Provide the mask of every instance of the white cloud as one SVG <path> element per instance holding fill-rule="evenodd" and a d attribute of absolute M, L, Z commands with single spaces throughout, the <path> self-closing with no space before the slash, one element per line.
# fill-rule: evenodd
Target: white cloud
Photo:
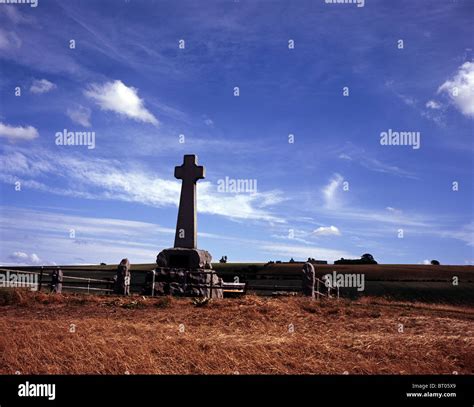
<path fill-rule="evenodd" d="M 341 234 L 338 228 L 332 225 L 328 227 L 323 227 L 323 226 L 316 229 L 313 233 L 314 235 L 323 236 L 340 236 Z"/>
<path fill-rule="evenodd" d="M 67 112 L 68 117 L 75 123 L 79 124 L 85 127 L 90 127 L 91 125 L 90 121 L 91 111 L 90 109 L 81 105 L 77 105 L 79 106 L 72 108 L 68 108 L 66 114 Z"/>
<path fill-rule="evenodd" d="M 474 62 L 466 62 L 460 66 L 454 76 L 446 81 L 438 88 L 438 93 L 446 93 L 452 102 L 463 115 L 474 117 Z"/>
<path fill-rule="evenodd" d="M 28 254 L 24 252 L 20 251 L 14 251 L 9 257 L 9 259 L 13 261 L 13 263 L 17 264 L 32 265 L 40 264 L 41 260 L 38 256 L 38 255 L 34 253 Z"/>
<path fill-rule="evenodd" d="M 33 140 L 39 136 L 38 131 L 34 127 L 30 126 L 22 127 L 23 126 L 14 127 L 0 122 L 0 137 L 6 137 L 9 141 L 24 140 Z"/>
<path fill-rule="evenodd" d="M 45 79 L 37 80 L 35 79 L 32 84 L 30 88 L 30 92 L 36 94 L 41 94 L 46 93 L 56 88 L 56 85 L 49 81 Z"/>
<path fill-rule="evenodd" d="M 426 107 L 431 109 L 435 109 L 436 110 L 441 108 L 441 104 L 438 102 L 434 100 L 430 100 L 426 103 Z"/>
<path fill-rule="evenodd" d="M 29 255 L 23 252 L 18 251 L 13 253 L 9 256 L 13 259 L 23 260 L 21 261 L 23 261 L 28 259 Z"/>
<path fill-rule="evenodd" d="M 325 206 L 328 208 L 334 208 L 340 205 L 337 198 L 337 193 L 343 181 L 343 177 L 339 174 L 335 173 L 328 184 L 324 187 L 322 191 L 324 196 L 325 202 Z"/>
<path fill-rule="evenodd" d="M 212 119 L 206 118 L 204 121 L 204 122 L 207 126 L 212 127 L 214 126 L 214 123 Z"/>
<path fill-rule="evenodd" d="M 108 82 L 102 85 L 94 84 L 90 85 L 89 89 L 84 92 L 84 94 L 94 100 L 103 110 L 107 110 L 115 112 L 123 116 L 139 121 L 158 125 L 158 121 L 154 115 L 145 108 L 143 99 L 139 98 L 137 89 L 132 87 L 127 87 L 120 79 L 112 82 Z"/>
<path fill-rule="evenodd" d="M 430 265 L 431 263 L 431 261 L 427 259 L 423 260 L 422 264 L 426 265 Z"/>

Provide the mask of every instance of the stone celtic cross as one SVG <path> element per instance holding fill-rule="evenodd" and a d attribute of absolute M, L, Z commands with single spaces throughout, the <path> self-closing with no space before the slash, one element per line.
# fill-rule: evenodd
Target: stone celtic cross
<path fill-rule="evenodd" d="M 197 249 L 197 229 L 196 194 L 196 184 L 197 180 L 205 178 L 205 167 L 197 165 L 197 155 L 184 155 L 184 161 L 183 165 L 175 167 L 175 178 L 182 180 L 182 184 L 176 230 L 174 248 L 184 248 Z"/>

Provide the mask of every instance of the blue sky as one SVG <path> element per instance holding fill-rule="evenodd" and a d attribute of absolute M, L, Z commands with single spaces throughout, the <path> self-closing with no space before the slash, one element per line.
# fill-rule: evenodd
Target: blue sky
<path fill-rule="evenodd" d="M 173 176 L 174 166 L 182 163 L 183 154 L 197 154 L 208 175 L 198 183 L 198 246 L 211 252 L 215 260 L 226 254 L 230 261 L 259 261 L 315 258 L 333 261 L 341 257 L 358 257 L 367 251 L 382 263 L 419 263 L 436 258 L 443 264 L 474 264 L 473 177 L 474 59 L 473 1 L 365 1 L 363 8 L 353 4 L 331 4 L 321 1 L 55 1 L 39 0 L 37 8 L 26 4 L 0 4 L 0 185 L 1 191 L 0 264 L 26 264 L 117 263 L 125 256 L 133 263 L 154 262 L 157 252 L 173 244 L 180 184 Z M 381 145 L 381 133 L 390 131 L 419 133 L 419 149 L 412 145 Z M 56 144 L 57 132 L 95 133 L 95 146 Z M 217 182 L 226 178 L 257 181 L 256 192 L 221 192 Z"/>

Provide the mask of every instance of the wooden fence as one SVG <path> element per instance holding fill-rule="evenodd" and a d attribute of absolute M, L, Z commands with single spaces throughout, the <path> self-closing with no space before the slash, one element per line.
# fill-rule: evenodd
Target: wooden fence
<path fill-rule="evenodd" d="M 261 295 L 297 294 L 301 292 L 301 277 L 292 273 L 259 273 L 255 275 L 249 274 L 239 274 L 235 275 L 223 274 L 211 269 L 211 272 L 223 278 L 222 285 L 214 288 L 222 288 L 227 295 L 251 292 Z M 104 270 L 99 268 L 83 267 L 58 267 L 63 271 L 62 288 L 68 290 L 109 294 L 113 292 L 115 270 Z M 36 267 L 22 267 L 7 269 L 0 269 L 0 273 L 8 271 L 14 273 L 30 273 L 38 275 L 40 291 L 51 284 L 51 276 L 54 270 L 59 268 L 55 266 L 38 266 Z M 129 291 L 140 294 L 145 284 L 145 276 L 147 271 L 131 271 L 132 277 Z M 315 291 L 317 298 L 322 297 L 332 298 L 332 288 L 322 289 L 321 284 L 325 287 L 324 282 L 316 277 L 317 286 Z M 99 274 L 108 275 L 107 278 L 84 277 L 88 275 L 97 276 Z M 213 288 L 212 284 L 208 285 L 200 284 L 199 288 Z M 339 297 L 339 289 L 337 289 L 337 297 Z"/>
<path fill-rule="evenodd" d="M 412 265 L 376 265 L 362 266 L 318 265 L 315 269 L 317 278 L 322 279 L 322 276 L 333 271 L 343 274 L 356 272 L 365 274 L 365 290 L 361 292 L 354 288 L 341 288 L 339 296 L 354 299 L 364 296 L 392 298 L 405 301 L 424 301 L 474 305 L 474 266 L 434 266 Z M 269 266 L 249 264 L 213 264 L 213 270 L 224 280 L 225 284 L 244 283 L 246 292 L 259 295 L 275 295 L 300 293 L 302 288 L 302 272 L 300 264 L 274 264 Z M 86 280 L 65 280 L 69 290 L 79 287 L 76 291 L 100 292 L 109 293 L 100 289 L 111 289 L 117 266 L 98 266 L 60 266 L 66 276 L 82 278 Z M 139 264 L 131 267 L 132 280 L 131 285 L 131 293 L 140 293 L 144 285 L 146 273 L 153 268 L 154 264 Z M 4 266 L 12 271 L 24 271 L 37 273 L 43 289 L 51 280 L 50 274 L 58 266 L 30 267 Z M 327 287 L 321 287 L 321 280 L 315 292 L 327 295 Z M 461 282 L 457 285 L 453 284 L 453 277 Z M 232 295 L 230 287 L 226 287 L 228 295 Z M 338 295 L 335 291 L 329 295 Z"/>
<path fill-rule="evenodd" d="M 100 279 L 85 277 L 80 277 L 64 274 L 64 272 L 67 268 L 59 267 L 63 271 L 62 282 L 62 289 L 74 291 L 78 290 L 80 291 L 109 294 L 114 292 L 113 288 L 114 282 L 113 278 Z M 38 278 L 38 285 L 37 290 L 41 291 L 45 285 L 51 286 L 53 271 L 59 268 L 55 267 L 38 267 L 36 271 L 29 271 L 17 269 L 12 269 L 0 268 L 0 273 L 19 273 L 36 275 Z M 187 286 L 198 288 L 209 288 L 211 298 L 214 289 L 221 289 L 229 295 L 246 292 L 246 283 L 240 283 L 223 282 L 217 285 L 212 283 L 212 279 L 210 284 L 187 284 Z M 146 273 L 141 272 L 142 282 L 131 284 L 131 292 L 140 293 L 144 286 L 144 274 Z M 104 271 L 99 269 L 93 269 L 89 268 L 85 269 L 71 268 L 70 272 L 90 273 Z M 217 274 L 215 271 L 211 270 L 212 275 Z M 150 295 L 154 296 L 154 289 Z M 152 286 L 154 288 L 154 279 Z"/>
<path fill-rule="evenodd" d="M 113 292 L 113 280 L 109 279 L 98 279 L 72 276 L 63 274 L 62 287 L 64 289 L 84 291 L 88 293 L 93 292 L 98 292 L 109 293 Z M 37 290 L 41 291 L 46 283 L 50 284 L 52 271 L 56 269 L 56 267 L 52 269 L 50 274 L 43 268 L 41 268 L 37 271 L 29 271 L 14 269 L 6 269 L 4 268 L 0 269 L 0 273 L 10 273 L 15 274 L 19 273 L 36 275 L 38 279 L 37 284 Z M 95 287 L 98 285 L 104 287 Z"/>

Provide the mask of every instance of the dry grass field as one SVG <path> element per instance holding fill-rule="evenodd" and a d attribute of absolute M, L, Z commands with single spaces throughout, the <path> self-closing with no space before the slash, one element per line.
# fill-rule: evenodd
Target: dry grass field
<path fill-rule="evenodd" d="M 205 306 L 197 307 L 189 299 L 97 296 L 55 295 L 18 291 L 0 295 L 0 373 L 45 374 L 316 374 L 451 374 L 455 371 L 461 374 L 474 374 L 474 308 L 470 306 L 439 305 L 388 301 L 382 298 L 366 297 L 356 301 L 338 300 L 319 302 L 300 297 L 286 297 L 276 298 L 248 296 L 237 299 L 215 300 Z"/>

